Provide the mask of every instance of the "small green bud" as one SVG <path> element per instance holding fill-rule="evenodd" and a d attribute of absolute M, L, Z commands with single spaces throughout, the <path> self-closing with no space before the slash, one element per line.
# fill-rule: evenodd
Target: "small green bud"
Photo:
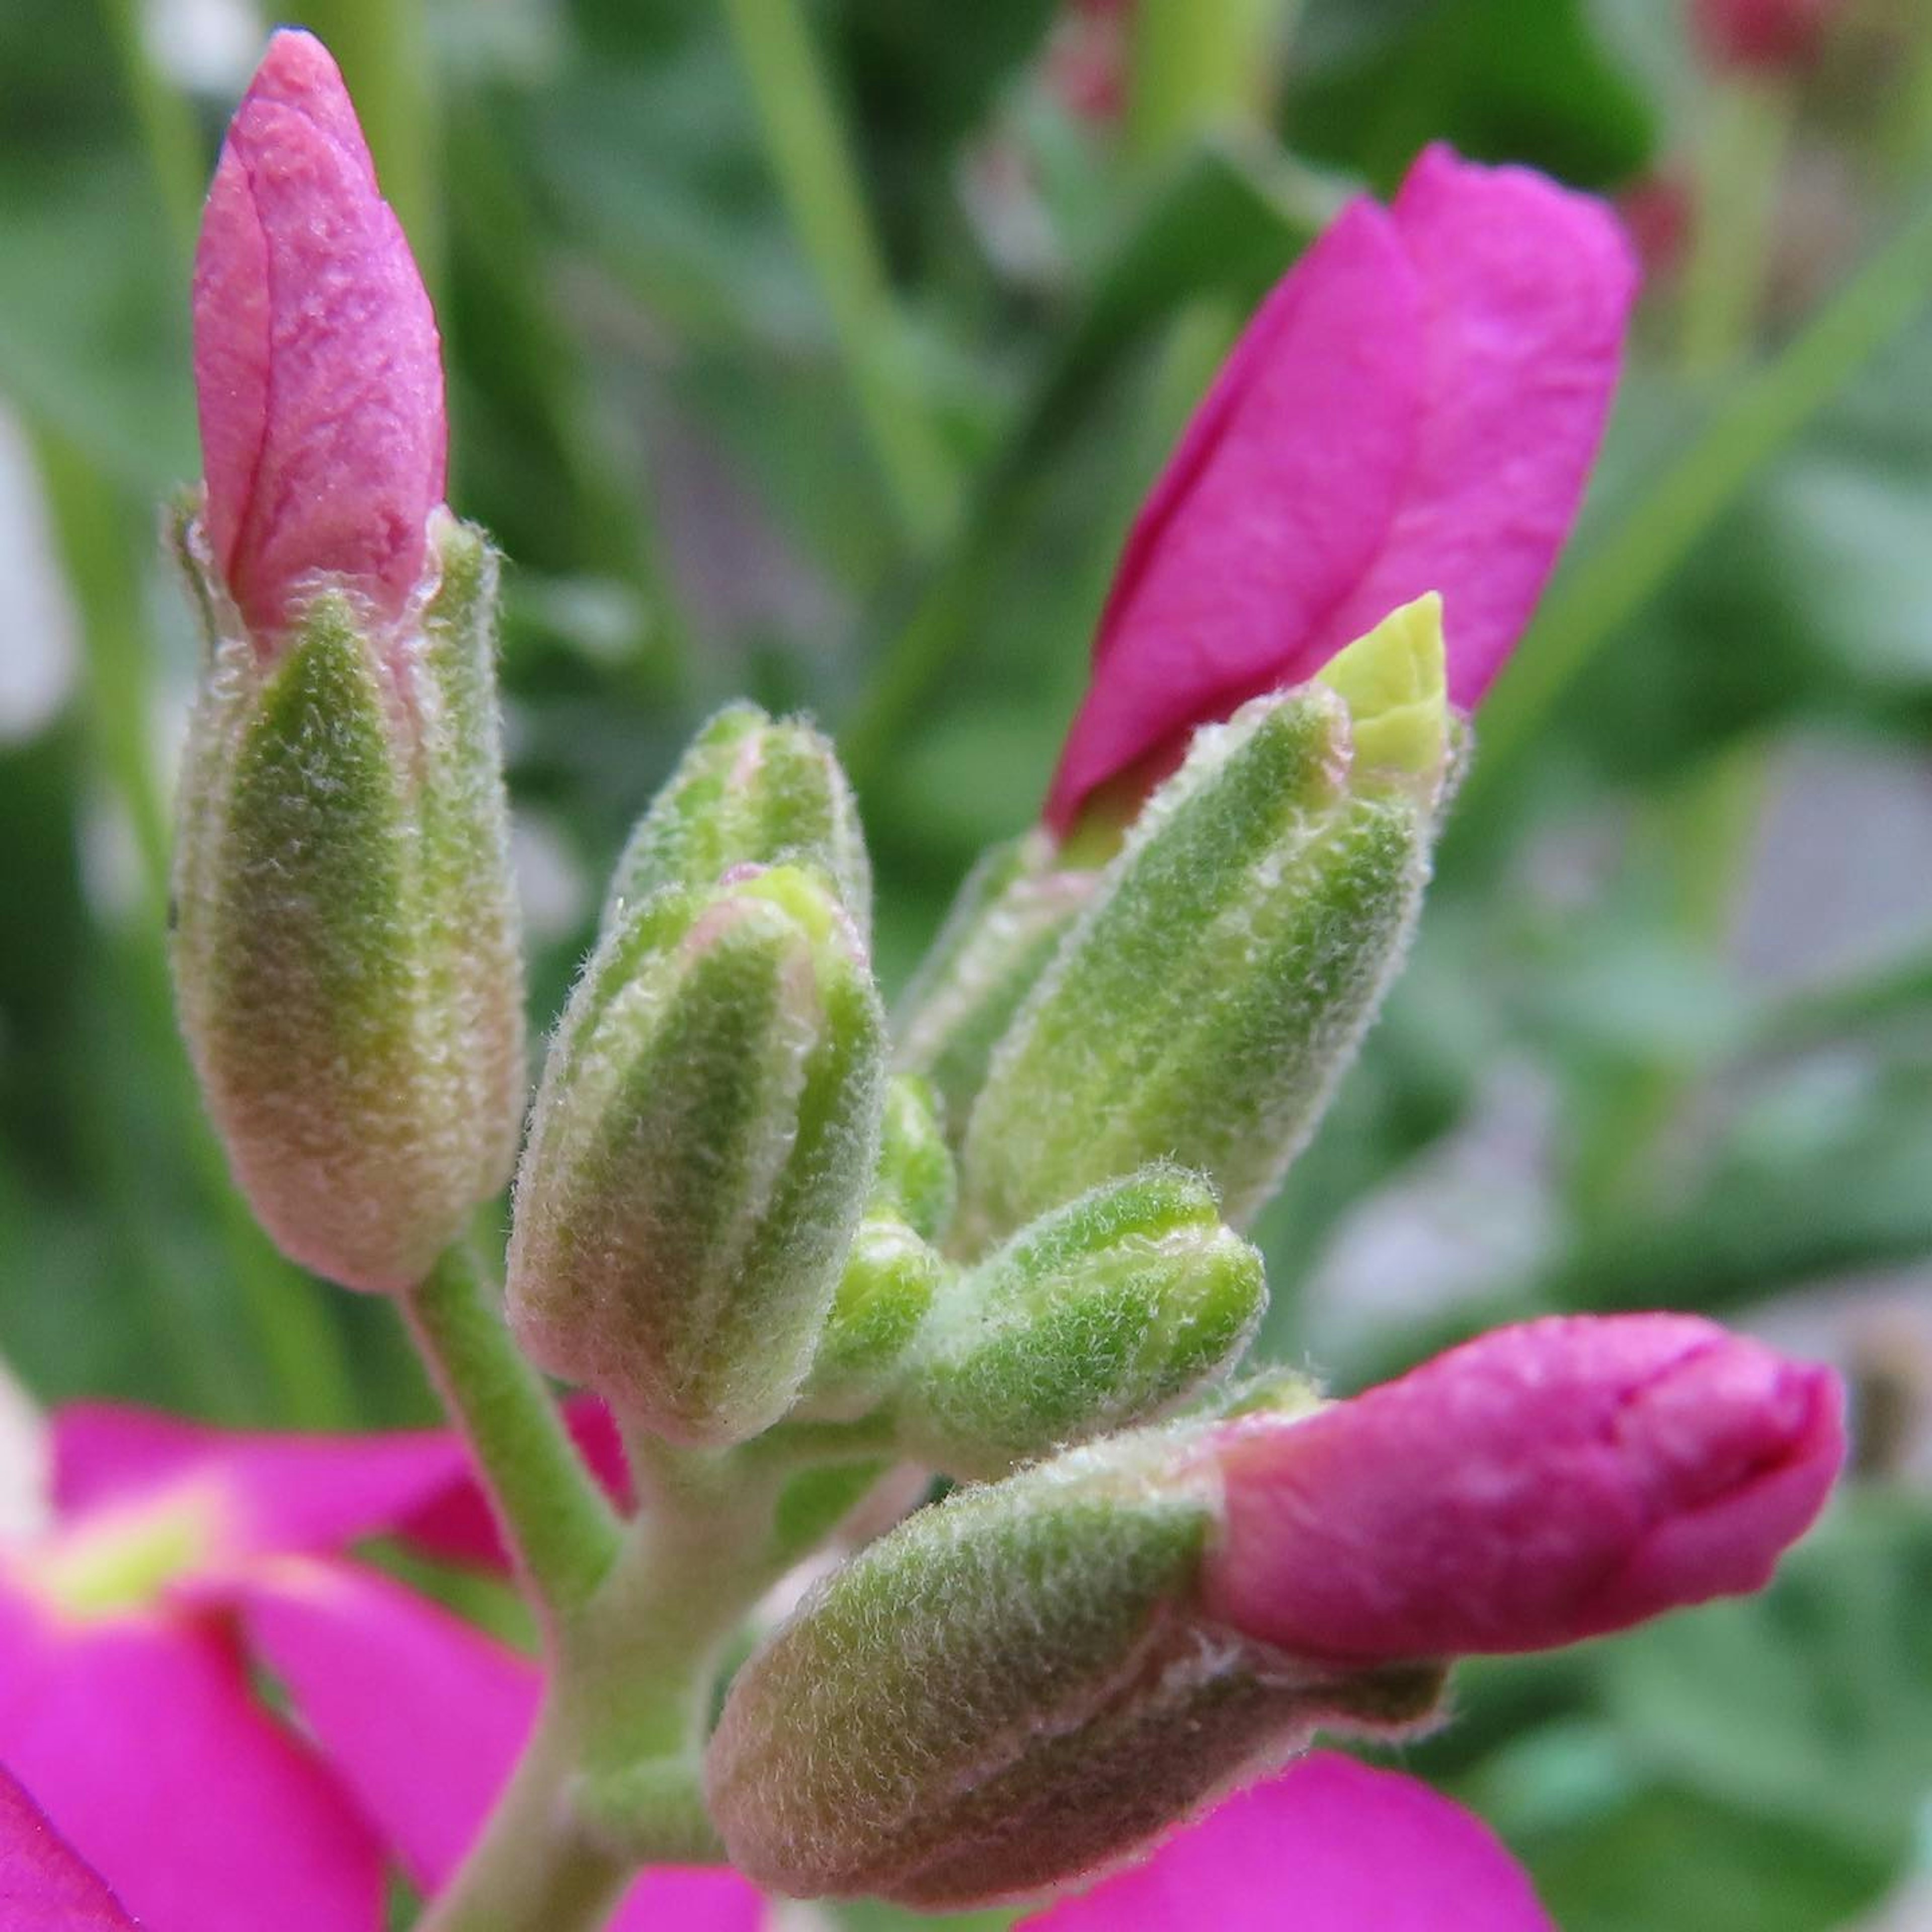
<path fill-rule="evenodd" d="M 869 863 L 852 793 L 830 740 L 802 719 L 773 720 L 754 705 L 739 703 L 720 712 L 701 730 L 634 828 L 612 877 L 603 920 L 607 928 L 646 898 L 669 886 L 707 890 L 727 872 L 743 864 L 792 865 L 816 872 L 836 895 L 862 938 L 868 932 L 871 899 Z"/>
<path fill-rule="evenodd" d="M 956 1138 L 964 1126 L 996 1046 L 1052 959 L 1060 940 L 1079 914 L 1099 876 L 1097 871 L 1060 865 L 1048 836 L 1038 831 L 987 852 L 964 881 L 944 925 L 896 1014 L 901 1066 L 926 1077 L 940 1100 L 948 1130 Z"/>
<path fill-rule="evenodd" d="M 1311 1132 L 1372 1019 L 1404 953 L 1426 884 L 1450 739 L 1434 599 L 1396 614 L 1330 664 L 1327 680 L 1249 704 L 1226 725 L 1202 730 L 1180 770 L 1156 792 L 1000 1045 L 964 1136 L 960 1219 L 953 1244 L 967 1252 L 1107 1178 L 1163 1157 L 1210 1176 L 1235 1226 L 1251 1221 Z M 1365 708 L 1352 715 L 1341 692 Z"/>
<path fill-rule="evenodd" d="M 915 1075 L 896 1074 L 888 1084 L 883 1124 L 880 1167 L 873 1193 L 872 1212 L 897 1216 L 928 1241 L 940 1238 L 950 1221 L 956 1198 L 956 1177 L 953 1160 L 944 1136 L 936 1096 L 928 1083 Z"/>
<path fill-rule="evenodd" d="M 919 1337 L 893 1407 L 901 1443 L 910 1453 L 956 1477 L 991 1478 L 1076 1441 L 1162 1414 L 1226 1372 L 1250 1342 L 1267 1303 L 1264 1267 L 1258 1252 L 1222 1226 L 1212 1189 L 1181 1169 L 1157 1166 L 1096 1190 L 1029 1226 L 984 1262 L 945 1286 Z"/>
<path fill-rule="evenodd" d="M 1136 1850 L 1243 1772 L 1292 1754 L 1323 1723 L 1380 1731 L 1412 1725 L 1433 1711 L 1442 1676 L 1430 1666 L 1346 1673 L 1288 1658 L 1204 1619 L 1196 1601 L 1196 1582 L 1216 1522 L 1218 1478 L 1183 1438 L 1159 1430 L 1075 1451 L 1006 1481 L 964 1490 L 914 1515 L 832 1576 L 736 1676 L 706 1756 L 706 1799 L 734 1863 L 757 1882 L 797 1896 L 873 1894 L 929 1911 L 1010 1900 L 1094 1871 Z"/>
<path fill-rule="evenodd" d="M 706 894 L 668 889 L 626 911 L 603 937 L 572 996 L 549 1058 L 517 1187 L 507 1298 L 511 1323 L 532 1358 L 556 1373 L 597 1390 L 626 1420 L 682 1443 L 728 1443 L 758 1432 L 785 1412 L 802 1382 L 838 1286 L 843 1257 L 875 1168 L 884 1075 L 884 1017 L 858 939 L 832 892 L 812 872 L 783 866 L 736 877 Z"/>
<path fill-rule="evenodd" d="M 861 1221 L 848 1254 L 836 1296 L 798 1407 L 800 1414 L 812 1419 L 851 1420 L 870 1412 L 898 1379 L 902 1361 L 948 1271 L 942 1259 L 914 1230 L 898 1219 L 868 1216 Z"/>
<path fill-rule="evenodd" d="M 438 572 L 426 606 L 387 624 L 339 588 L 317 591 L 272 641 L 249 636 L 215 579 L 199 525 L 184 518 L 176 542 L 211 636 L 181 784 L 172 958 L 181 1020 L 204 1094 L 242 1187 L 264 1226 L 291 1257 L 347 1286 L 398 1292 L 420 1281 L 477 1205 L 503 1185 L 514 1156 L 525 1082 L 518 926 L 510 872 L 494 666 L 494 556 L 479 532 L 442 516 L 431 526 Z"/>

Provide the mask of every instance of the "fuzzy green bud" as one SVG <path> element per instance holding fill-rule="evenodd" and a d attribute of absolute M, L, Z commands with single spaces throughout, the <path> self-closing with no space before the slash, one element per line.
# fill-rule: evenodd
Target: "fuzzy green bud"
<path fill-rule="evenodd" d="M 920 1334 L 893 1407 L 900 1442 L 911 1454 L 956 1476 L 988 1479 L 1078 1440 L 1161 1415 L 1224 1374 L 1246 1348 L 1267 1304 L 1264 1267 L 1258 1252 L 1222 1226 L 1213 1190 L 1196 1175 L 1159 1166 L 1097 1189 L 1036 1221 L 944 1289 Z"/>
<path fill-rule="evenodd" d="M 181 790 L 172 957 L 181 1021 L 208 1107 L 254 1210 L 286 1253 L 353 1288 L 399 1292 L 420 1281 L 475 1208 L 508 1179 L 521 1116 L 525 1078 L 518 928 L 510 872 L 494 665 L 496 560 L 481 534 L 440 514 L 430 525 L 435 567 L 425 603 L 387 620 L 344 588 L 319 589 L 271 640 L 248 633 L 219 584 L 198 521 L 178 524 L 176 547 L 208 629 L 210 648 L 190 732 Z"/>
<path fill-rule="evenodd" d="M 1057 946 L 1084 905 L 1099 874 L 1095 870 L 1064 865 L 1047 835 L 1038 831 L 988 851 L 967 878 L 935 942 L 895 1014 L 901 1066 L 926 1077 L 942 1103 L 946 1124 L 954 1137 L 962 1130 L 1000 1037 L 1054 958 Z"/>
<path fill-rule="evenodd" d="M 875 1171 L 884 1077 L 884 1019 L 862 950 L 837 899 L 814 872 L 782 866 L 737 876 L 707 894 L 665 890 L 627 911 L 604 934 L 574 992 L 550 1056 L 517 1186 L 508 1288 L 508 1317 L 528 1353 L 549 1370 L 598 1390 L 626 1420 L 681 1443 L 726 1443 L 756 1434 L 782 1415 L 799 1391 L 837 1288 L 844 1252 Z"/>
<path fill-rule="evenodd" d="M 880 1160 L 873 1193 L 872 1212 L 897 1216 L 926 1240 L 936 1240 L 945 1232 L 956 1205 L 957 1184 L 953 1159 L 944 1136 L 937 1097 L 928 1084 L 915 1075 L 897 1074 L 889 1082 L 882 1126 Z"/>
<path fill-rule="evenodd" d="M 958 1908 L 1021 1897 L 1104 1867 L 1132 1852 L 1230 1782 L 1300 1748 L 1318 1724 L 1382 1731 L 1412 1725 L 1434 1709 L 1442 1674 L 1430 1666 L 1340 1673 L 1284 1656 L 1204 1618 L 1196 1585 L 1217 1521 L 1218 1478 L 1166 1430 L 1080 1449 L 1002 1483 L 960 1491 L 903 1522 L 828 1580 L 736 1676 L 706 1757 L 706 1798 L 734 1863 L 757 1882 L 797 1896 L 875 1894 L 923 1910 Z"/>
<path fill-rule="evenodd" d="M 812 1419 L 852 1420 L 870 1412 L 900 1377 L 902 1364 L 949 1271 L 944 1262 L 914 1229 L 895 1217 L 867 1215 L 854 1235 L 809 1378 L 800 1397 L 799 1413 Z"/>
<path fill-rule="evenodd" d="M 607 928 L 652 894 L 670 886 L 705 890 L 739 866 L 787 864 L 814 871 L 836 894 L 862 938 L 869 931 L 871 888 L 869 863 L 852 793 L 829 740 L 802 719 L 773 720 L 754 705 L 738 703 L 721 712 L 703 728 L 635 826 L 613 874 L 604 916 Z"/>
<path fill-rule="evenodd" d="M 1396 614 L 1334 662 L 1322 681 L 1250 703 L 1226 724 L 1200 730 L 1181 769 L 1154 794 L 999 1046 L 964 1136 L 958 1245 L 968 1252 L 1104 1180 L 1162 1157 L 1209 1175 L 1234 1226 L 1251 1221 L 1310 1134 L 1374 1016 L 1405 952 L 1427 878 L 1450 742 L 1436 600 L 1426 598 Z"/>

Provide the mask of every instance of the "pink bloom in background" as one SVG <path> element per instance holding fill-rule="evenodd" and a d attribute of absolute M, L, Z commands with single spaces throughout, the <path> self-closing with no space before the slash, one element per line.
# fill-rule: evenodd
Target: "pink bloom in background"
<path fill-rule="evenodd" d="M 1758 1588 L 1820 1510 L 1844 1456 L 1840 1389 L 1836 1376 L 1694 1317 L 1661 1314 L 1546 1319 L 1491 1333 L 1385 1384 L 1298 1420 L 1257 1414 L 1218 1431 L 1210 1450 L 1225 1480 L 1225 1520 L 1208 1564 L 1204 1593 L 1210 1614 L 1250 1635 L 1305 1657 L 1350 1664 L 1534 1650 L 1603 1634 L 1675 1607 Z"/>
<path fill-rule="evenodd" d="M 1694 38 L 1713 67 L 1771 75 L 1806 68 L 1816 62 L 1835 17 L 1847 10 L 1845 0 L 1693 0 L 1690 9 Z"/>
<path fill-rule="evenodd" d="M 422 1525 L 440 1552 L 484 1556 L 490 1548 L 460 1444 L 440 1432 L 341 1438 L 226 1436 L 140 1412 L 81 1407 L 62 1414 L 55 1430 L 55 1528 L 44 1539 L 0 1551 L 0 1757 L 56 1831 L 149 1932 L 374 1932 L 382 1923 L 385 1868 L 392 1854 L 418 1888 L 433 1892 L 452 1872 L 513 1762 L 536 1710 L 537 1666 L 430 1602 L 340 1553 L 354 1540 Z M 758 1894 L 728 1871 L 646 1872 L 614 1922 L 632 1932 L 667 1923 L 700 1932 L 753 1932 L 763 1914 Z M 271 1712 L 250 1681 L 264 1667 L 287 1693 L 295 1723 Z"/>
<path fill-rule="evenodd" d="M 28 1793 L 0 1766 L 0 1924 L 12 1932 L 135 1932 L 134 1926 L 104 1882 L 52 1828 Z"/>
<path fill-rule="evenodd" d="M 292 616 L 296 595 L 310 579 L 330 577 L 352 586 L 381 617 L 397 618 L 416 592 L 426 565 L 425 521 L 444 496 L 447 434 L 437 332 L 428 298 L 398 223 L 379 192 L 371 160 L 338 70 L 322 45 L 304 32 L 278 32 L 231 123 L 208 200 L 194 269 L 194 360 L 206 488 L 206 526 L 216 564 L 250 629 L 269 638 Z"/>
<path fill-rule="evenodd" d="M 1479 700 L 1514 647 L 1573 521 L 1612 394 L 1636 277 L 1628 247 L 1607 208 L 1522 168 L 1474 166 L 1438 146 L 1420 157 L 1390 208 L 1354 201 L 1264 302 L 1200 406 L 1130 532 L 1096 638 L 1092 683 L 1071 731 L 1046 806 L 1047 824 L 1064 834 L 1096 789 L 1131 773 L 1151 782 L 1178 761 L 1190 733 L 1258 694 L 1304 681 L 1396 608 L 1432 590 L 1443 593 L 1451 700 L 1467 708 Z"/>
<path fill-rule="evenodd" d="M 1556 1932 L 1526 1878 L 1486 1826 L 1417 1780 L 1316 1751 L 1274 1777 L 1226 1799 L 1196 1824 L 1171 1838 L 1148 1859 L 1022 1923 L 1018 1932 Z"/>

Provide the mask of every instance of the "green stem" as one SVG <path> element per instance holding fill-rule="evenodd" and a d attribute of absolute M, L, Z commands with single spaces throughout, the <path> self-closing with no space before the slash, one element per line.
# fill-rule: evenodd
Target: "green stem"
<path fill-rule="evenodd" d="M 906 361 L 907 334 L 890 286 L 856 172 L 817 44 L 797 0 L 727 0 L 726 9 L 751 87 L 779 186 L 830 311 L 864 424 L 905 536 L 920 550 L 934 549 L 952 530 L 960 506 L 957 477 Z"/>
<path fill-rule="evenodd" d="M 546 1384 L 510 1338 L 468 1246 L 460 1243 L 448 1251 L 428 1277 L 401 1301 L 402 1312 L 450 1414 L 469 1440 L 488 1485 L 508 1544 L 554 1647 L 560 1624 L 584 1605 L 610 1568 L 619 1548 L 619 1522 L 576 1450 Z"/>
<path fill-rule="evenodd" d="M 1278 54 L 1292 33 L 1300 0 L 1139 0 L 1135 14 L 1126 128 L 1130 149 L 1142 162 L 1159 159 L 1210 130 L 1259 126 L 1269 110 Z"/>
<path fill-rule="evenodd" d="M 1698 161 L 1694 244 L 1684 283 L 1682 358 L 1687 373 L 1700 376 L 1729 368 L 1752 342 L 1766 280 L 1791 121 L 1790 88 L 1780 82 L 1736 80 L 1715 88 Z"/>
<path fill-rule="evenodd" d="M 1562 573 L 1507 672 L 1484 704 L 1481 752 L 1465 789 L 1464 815 L 1536 734 L 1550 708 L 1598 647 L 1618 632 L 1666 581 L 1772 456 L 1820 414 L 1877 350 L 1923 312 L 1932 293 L 1932 196 L 1924 198 L 1834 300 L 1778 356 L 1738 382 L 1666 468 L 1644 479 L 1634 507 Z"/>

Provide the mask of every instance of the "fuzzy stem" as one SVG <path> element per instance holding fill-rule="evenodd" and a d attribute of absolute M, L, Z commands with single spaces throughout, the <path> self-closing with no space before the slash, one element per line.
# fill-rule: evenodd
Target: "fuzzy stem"
<path fill-rule="evenodd" d="M 472 1446 L 520 1571 L 554 1640 L 559 1623 L 587 1600 L 616 1558 L 620 1538 L 618 1522 L 572 1442 L 557 1408 L 538 1372 L 519 1352 L 503 1325 L 472 1252 L 460 1243 L 448 1251 L 428 1277 L 400 1303 L 404 1315 L 446 1407 Z"/>

